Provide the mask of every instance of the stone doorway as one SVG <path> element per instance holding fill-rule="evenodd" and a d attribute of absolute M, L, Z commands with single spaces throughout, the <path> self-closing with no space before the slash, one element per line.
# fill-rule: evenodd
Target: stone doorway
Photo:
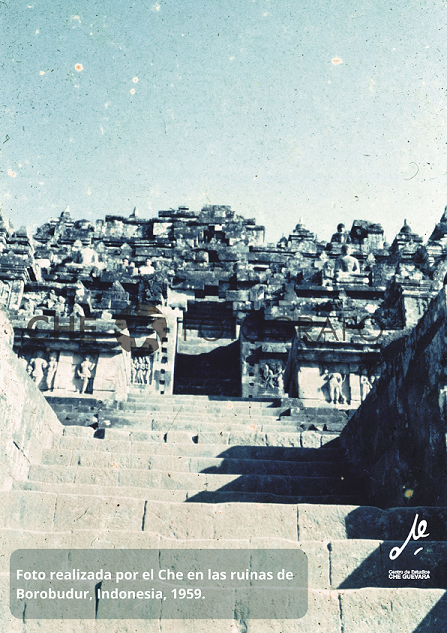
<path fill-rule="evenodd" d="M 241 395 L 240 345 L 238 340 L 225 346 L 220 346 L 209 352 L 198 354 L 177 353 L 175 366 L 174 387 L 174 394 L 205 395 L 216 396 L 237 397 Z"/>

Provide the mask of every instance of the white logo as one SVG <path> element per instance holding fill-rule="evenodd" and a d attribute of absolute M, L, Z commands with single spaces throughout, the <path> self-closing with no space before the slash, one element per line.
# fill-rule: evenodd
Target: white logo
<path fill-rule="evenodd" d="M 418 514 L 416 514 L 412 527 L 408 535 L 406 540 L 400 548 L 394 547 L 390 552 L 389 557 L 392 561 L 399 557 L 407 545 L 411 538 L 416 541 L 422 538 L 426 538 L 430 534 L 425 532 L 427 528 L 427 521 L 421 520 L 417 528 L 417 534 L 416 531 L 416 527 L 418 520 Z M 419 547 L 414 553 L 414 555 L 418 554 L 424 547 Z"/>

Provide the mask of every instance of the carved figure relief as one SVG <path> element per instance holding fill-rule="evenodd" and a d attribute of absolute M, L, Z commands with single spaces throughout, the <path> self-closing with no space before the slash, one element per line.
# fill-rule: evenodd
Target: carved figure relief
<path fill-rule="evenodd" d="M 145 359 L 143 376 L 145 385 L 148 385 L 150 381 L 151 377 L 151 366 L 149 358 L 146 357 Z"/>
<path fill-rule="evenodd" d="M 166 276 L 162 271 L 156 272 L 150 276 L 144 276 L 139 284 L 138 295 L 138 299 L 140 303 L 147 304 L 147 303 L 155 305 L 164 305 L 166 301 L 168 284 L 167 281 Z"/>
<path fill-rule="evenodd" d="M 329 395 L 329 402 L 336 404 L 342 404 L 346 401 L 342 394 L 342 389 L 344 378 L 341 373 L 335 372 L 328 372 L 326 369 L 324 379 L 327 383 Z"/>
<path fill-rule="evenodd" d="M 151 364 L 149 357 L 137 357 L 132 359 L 131 374 L 131 384 L 150 384 Z"/>
<path fill-rule="evenodd" d="M 364 369 L 360 377 L 360 396 L 362 403 L 366 398 L 370 392 L 374 381 L 374 377 L 368 377 L 367 373 Z"/>
<path fill-rule="evenodd" d="M 53 309 L 56 304 L 58 300 L 58 298 L 56 294 L 53 290 L 50 290 L 42 301 L 41 306 L 48 309 Z"/>
<path fill-rule="evenodd" d="M 85 287 L 82 282 L 78 280 L 75 285 L 75 300 L 74 298 L 75 303 L 81 303 L 86 301 L 87 299 L 87 291 Z"/>
<path fill-rule="evenodd" d="M 75 302 L 72 309 L 71 316 L 80 317 L 84 317 L 85 315 L 84 309 L 82 307 L 79 303 Z"/>
<path fill-rule="evenodd" d="M 92 375 L 93 370 L 95 366 L 95 364 L 91 362 L 90 356 L 86 356 L 84 360 L 80 365 L 77 371 L 77 376 L 81 379 L 81 383 L 80 394 L 85 393 Z"/>
<path fill-rule="evenodd" d="M 44 376 L 44 371 L 47 367 L 47 363 L 42 352 L 38 351 L 35 357 L 31 359 L 31 360 L 27 369 L 29 372 L 33 381 L 35 382 L 37 387 L 40 388 L 42 380 Z"/>
<path fill-rule="evenodd" d="M 57 353 L 51 353 L 49 361 L 47 365 L 45 379 L 47 391 L 48 390 L 52 391 L 54 386 L 54 380 L 56 373 L 58 365 L 57 357 Z"/>
<path fill-rule="evenodd" d="M 284 391 L 284 382 L 283 377 L 285 369 L 281 363 L 273 364 L 275 363 L 267 363 L 263 366 L 261 366 L 260 370 L 263 387 L 267 389 L 277 389 L 280 391 Z"/>
<path fill-rule="evenodd" d="M 58 296 L 57 302 L 54 308 L 58 315 L 62 316 L 65 315 L 66 311 L 66 298 L 62 296 Z"/>
<path fill-rule="evenodd" d="M 136 383 L 139 384 L 144 384 L 144 362 L 142 358 L 138 358 L 137 360 L 136 358 Z"/>

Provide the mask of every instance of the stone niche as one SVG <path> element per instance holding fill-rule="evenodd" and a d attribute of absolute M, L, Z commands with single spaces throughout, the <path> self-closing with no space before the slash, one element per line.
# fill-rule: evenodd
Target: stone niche
<path fill-rule="evenodd" d="M 78 353 L 68 350 L 62 350 L 59 354 L 59 359 L 58 366 L 54 382 L 53 394 L 56 395 L 60 392 L 82 393 L 91 394 L 98 391 L 98 385 L 96 381 L 99 357 L 97 354 L 93 355 Z M 110 391 L 106 389 L 99 389 L 99 391 Z M 85 378 L 80 377 L 85 375 Z"/>
<path fill-rule="evenodd" d="M 379 344 L 357 342 L 327 341 L 305 341 L 296 334 L 291 345 L 284 375 L 284 390 L 289 397 L 298 398 L 304 407 L 320 407 L 357 408 L 372 389 L 375 381 L 380 373 L 379 363 L 380 359 Z"/>
<path fill-rule="evenodd" d="M 64 397 L 75 396 L 80 394 L 101 399 L 114 399 L 121 400 L 127 397 L 130 369 L 129 353 L 120 346 L 111 328 L 111 323 L 99 320 L 95 321 L 96 332 L 78 331 L 79 320 L 71 320 L 74 326 L 71 331 L 53 331 L 53 319 L 48 319 L 48 323 L 41 321 L 36 329 L 28 330 L 29 320 L 23 316 L 15 321 L 15 343 L 14 348 L 21 364 L 39 389 L 47 395 Z M 61 319 L 61 328 L 66 326 L 67 319 Z"/>
<path fill-rule="evenodd" d="M 125 400 L 131 388 L 144 389 L 161 395 L 172 393 L 177 337 L 177 325 L 182 313 L 178 310 L 164 307 L 151 318 L 143 320 L 145 325 L 133 325 L 121 315 L 119 319 L 89 319 L 88 326 L 93 331 L 84 331 L 80 329 L 81 318 L 62 318 L 59 323 L 61 329 L 55 332 L 53 317 L 39 321 L 28 331 L 29 315 L 20 314 L 14 322 L 15 330 L 15 350 L 23 367 L 28 373 L 39 389 L 48 395 L 65 397 L 82 394 L 100 399 Z"/>
<path fill-rule="evenodd" d="M 290 346 L 290 327 L 287 322 L 281 321 L 274 323 L 267 323 L 260 317 L 252 316 L 244 321 L 240 330 L 241 356 L 241 389 L 242 397 L 249 398 L 260 398 L 285 397 L 284 378 Z"/>
<path fill-rule="evenodd" d="M 20 363 L 40 390 L 50 395 L 66 396 L 72 394 L 90 394 L 96 397 L 112 396 L 117 390 L 119 383 L 125 381 L 120 360 L 121 353 L 115 354 L 108 354 L 79 349 L 75 351 L 62 344 L 58 350 L 54 344 L 49 347 L 34 347 L 26 345 L 17 349 Z"/>
<path fill-rule="evenodd" d="M 256 397 L 284 397 L 284 386 L 285 358 L 278 355 L 268 355 L 261 358 L 255 369 L 254 376 L 248 378 L 253 378 L 248 383 L 248 391 L 252 392 L 256 391 Z"/>
<path fill-rule="evenodd" d="M 301 331 L 289 321 L 279 319 L 267 321 L 260 314 L 258 318 L 249 318 L 242 324 L 240 336 L 241 342 L 241 388 L 242 396 L 248 398 L 298 398 L 304 407 L 322 407 L 357 408 L 371 390 L 379 371 L 379 344 L 370 343 L 350 341 L 303 340 Z"/>
<path fill-rule="evenodd" d="M 351 363 L 337 363 L 319 364 L 318 366 L 308 365 L 304 363 L 296 368 L 296 392 L 294 388 L 289 395 L 297 397 L 302 401 L 304 406 L 320 406 L 331 405 L 339 407 L 348 406 L 352 408 L 358 407 L 362 399 L 361 390 L 361 379 L 364 369 L 359 367 L 357 362 Z M 366 379 L 370 382 L 371 376 L 367 372 Z M 362 393 L 368 388 L 363 385 Z"/>

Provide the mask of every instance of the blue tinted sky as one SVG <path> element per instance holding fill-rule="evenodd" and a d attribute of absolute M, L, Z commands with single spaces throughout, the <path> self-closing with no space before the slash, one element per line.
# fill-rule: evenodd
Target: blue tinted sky
<path fill-rule="evenodd" d="M 107 213 L 129 214 L 135 204 L 143 217 L 152 217 L 159 210 L 184 204 L 195 210 L 207 203 L 226 204 L 266 225 L 269 241 L 289 233 L 302 215 L 306 226 L 327 240 L 341 220 L 348 225 L 357 218 L 381 222 L 390 241 L 405 219 L 421 234 L 429 233 L 447 205 L 447 138 L 445 127 L 447 12 L 443 2 L 363 0 L 335 2 L 299 0 L 170 0 L 110 1 L 6 0 L 0 3 L 2 89 L 1 196 L 4 214 L 17 226 L 39 224 L 61 212 L 68 203 L 74 217 L 95 219 Z"/>

